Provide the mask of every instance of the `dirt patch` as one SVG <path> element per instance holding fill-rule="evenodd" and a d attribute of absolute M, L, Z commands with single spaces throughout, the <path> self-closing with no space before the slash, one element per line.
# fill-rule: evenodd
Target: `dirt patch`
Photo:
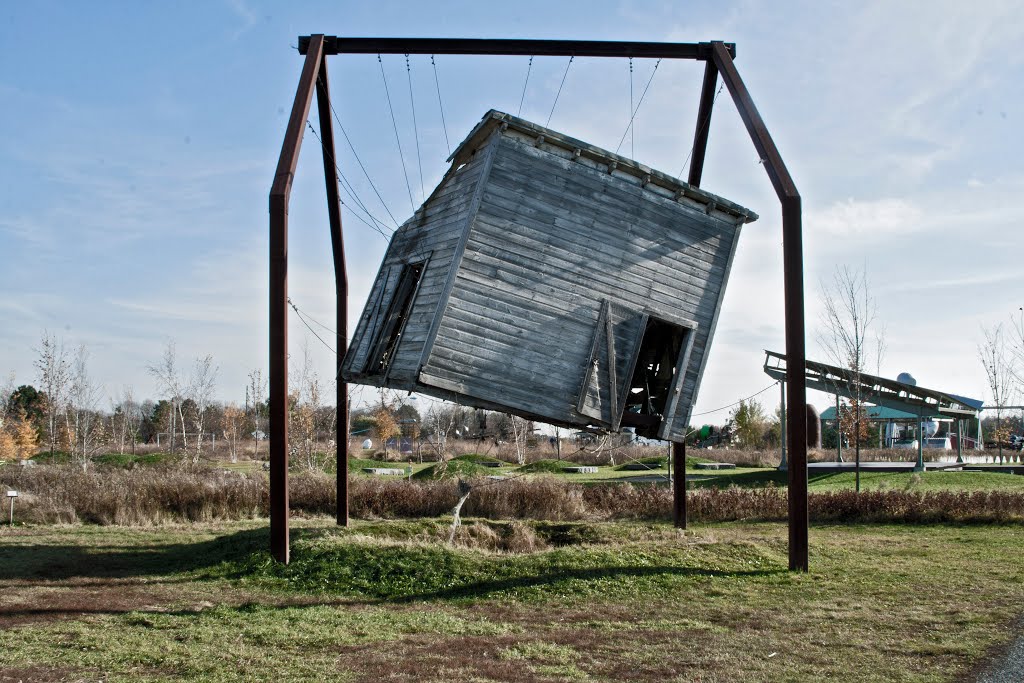
<path fill-rule="evenodd" d="M 86 681 L 91 679 L 82 677 L 81 672 L 71 673 L 60 668 L 44 666 L 28 667 L 8 669 L 0 672 L 0 683 L 77 683 Z"/>

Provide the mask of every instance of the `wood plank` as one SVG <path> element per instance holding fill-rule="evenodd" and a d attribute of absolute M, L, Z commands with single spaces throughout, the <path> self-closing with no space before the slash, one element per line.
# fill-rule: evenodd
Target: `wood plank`
<path fill-rule="evenodd" d="M 561 273 L 564 279 L 577 280 L 581 277 L 607 278 L 613 284 L 618 280 L 629 282 L 640 288 L 663 293 L 673 300 L 682 293 L 691 293 L 724 278 L 724 267 L 718 272 L 702 269 L 702 264 L 685 260 L 654 266 L 625 260 L 621 253 L 616 264 L 615 257 L 581 247 L 573 251 L 551 240 L 558 240 L 555 236 L 547 237 L 548 242 L 535 242 L 526 234 L 530 229 L 520 224 L 494 225 L 488 215 L 478 215 L 470 238 L 475 250 L 510 254 L 506 261 L 527 264 L 530 268 L 534 263 L 549 264 Z M 491 245 L 501 245 L 502 249 L 496 250 Z"/>
<path fill-rule="evenodd" d="M 480 172 L 480 180 L 476 187 L 471 204 L 467 210 L 466 225 L 459 243 L 455 248 L 446 283 L 446 287 L 440 298 L 438 305 L 438 313 L 424 343 L 419 363 L 421 367 L 427 364 L 433 343 L 443 317 L 443 312 L 446 308 L 451 290 L 454 285 L 465 251 L 465 247 L 469 238 L 470 228 L 473 218 L 479 208 L 483 191 L 495 157 L 499 136 L 491 138 L 482 151 L 477 153 L 481 165 Z"/>
<path fill-rule="evenodd" d="M 581 297 L 595 302 L 603 298 L 613 298 L 655 312 L 664 309 L 699 321 L 703 318 L 710 322 L 709 316 L 700 310 L 711 288 L 701 291 L 683 288 L 669 289 L 649 281 L 640 285 L 632 277 L 614 276 L 598 269 L 593 271 L 574 270 L 568 262 L 549 263 L 550 259 L 536 262 L 528 268 L 509 260 L 512 254 L 526 260 L 527 255 L 511 247 L 502 249 L 474 241 L 472 250 L 464 263 L 462 276 L 494 287 L 499 290 L 507 288 L 535 287 L 534 299 L 538 301 L 537 293 L 545 293 L 551 296 L 555 309 L 566 303 L 573 303 Z M 531 283 L 542 280 L 549 284 L 538 288 Z"/>

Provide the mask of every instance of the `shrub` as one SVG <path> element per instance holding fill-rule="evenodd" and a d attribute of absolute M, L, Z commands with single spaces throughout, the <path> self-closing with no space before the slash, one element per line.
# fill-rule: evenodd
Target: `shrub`
<path fill-rule="evenodd" d="M 269 507 L 269 485 L 265 474 L 232 472 L 188 465 L 136 468 L 96 467 L 87 472 L 72 466 L 7 467 L 0 467 L 0 486 L 20 491 L 16 519 L 33 523 L 81 523 L 137 525 L 266 517 Z M 463 509 L 464 516 L 508 521 L 526 519 L 560 522 L 611 520 L 670 520 L 673 492 L 664 485 L 607 483 L 586 486 L 551 477 L 515 477 L 504 480 L 469 479 L 473 489 Z M 809 516 L 818 523 L 1000 523 L 1024 521 L 1024 493 L 1009 491 L 921 491 L 892 489 L 857 492 L 848 490 L 811 493 L 809 497 Z M 455 479 L 413 481 L 356 477 L 350 481 L 350 512 L 355 518 L 372 519 L 435 517 L 449 514 L 460 496 Z M 693 489 L 687 496 L 688 517 L 694 522 L 741 521 L 785 521 L 787 514 L 787 500 L 784 488 Z M 292 510 L 297 514 L 334 515 L 336 502 L 335 479 L 319 472 L 291 475 L 289 489 Z M 501 536 L 501 544 L 529 546 L 533 540 Z M 487 546 L 486 530 L 473 542 Z"/>

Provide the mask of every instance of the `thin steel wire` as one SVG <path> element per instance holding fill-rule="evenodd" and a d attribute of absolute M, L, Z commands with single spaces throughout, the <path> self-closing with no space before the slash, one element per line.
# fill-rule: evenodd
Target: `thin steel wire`
<path fill-rule="evenodd" d="M 550 112 L 544 127 L 549 126 L 552 117 L 567 76 L 570 67 L 574 60 L 574 56 L 571 56 L 568 62 L 555 98 Z"/>
<path fill-rule="evenodd" d="M 415 206 L 411 190 L 411 186 L 403 154 L 396 120 L 390 96 L 385 73 L 380 53 L 378 56 L 378 60 L 383 81 L 388 105 L 392 120 L 401 163 L 406 184 L 410 203 L 412 210 L 415 211 Z"/>
<path fill-rule="evenodd" d="M 629 84 L 630 98 L 629 109 L 631 117 L 630 121 L 627 125 L 627 129 L 630 133 L 631 145 L 631 158 L 635 158 L 635 127 L 631 125 L 634 111 L 633 106 L 634 101 L 633 82 L 633 58 L 629 56 Z"/>
<path fill-rule="evenodd" d="M 650 77 L 635 108 L 632 112 L 630 119 L 617 147 L 615 151 L 617 154 L 621 147 L 627 134 L 633 127 L 635 117 L 641 106 L 660 64 L 662 60 L 660 58 L 655 64 L 654 68 Z"/>
<path fill-rule="evenodd" d="M 446 123 L 444 115 L 443 105 L 442 101 L 438 75 L 434 55 L 431 55 L 431 62 L 433 69 L 435 84 L 438 97 L 439 108 L 441 116 L 443 130 L 449 157 L 451 154 L 451 148 L 447 132 Z"/>
<path fill-rule="evenodd" d="M 748 401 L 778 385 L 779 381 L 776 381 L 759 391 L 747 397 L 726 406 L 707 411 L 691 414 L 691 417 L 706 415 L 718 412 L 737 406 L 744 401 Z"/>
<path fill-rule="evenodd" d="M 383 232 L 381 228 L 392 230 L 368 211 L 341 170 L 336 161 L 309 120 L 307 120 L 307 127 L 321 145 L 334 165 L 339 176 L 339 185 L 349 196 L 356 206 L 362 210 L 373 223 L 369 222 L 357 213 L 352 207 L 339 197 L 339 202 L 344 206 L 348 207 L 353 216 L 388 240 L 390 236 Z"/>
<path fill-rule="evenodd" d="M 289 297 L 287 301 L 295 312 L 298 318 L 303 324 L 314 336 L 318 340 L 335 355 L 337 355 L 337 351 L 319 336 L 315 330 L 307 323 L 302 314 Z"/>
<path fill-rule="evenodd" d="M 694 145 L 692 145 L 686 158 L 677 176 L 679 179 L 683 175 L 683 171 L 687 169 L 687 164 L 689 163 L 695 149 L 696 139 L 708 125 L 710 117 L 710 110 L 708 114 L 701 123 L 698 133 L 695 137 Z M 712 103 L 712 109 L 723 89 L 725 84 L 721 83 Z M 758 162 L 763 163 L 763 159 Z"/>
<path fill-rule="evenodd" d="M 332 113 L 353 155 L 378 199 L 387 213 L 394 223 L 397 228 L 400 225 L 388 207 L 381 194 L 378 190 L 356 150 L 339 116 L 334 108 L 331 100 L 328 96 L 328 103 Z M 318 79 L 322 78 L 318 75 Z"/>
<path fill-rule="evenodd" d="M 517 116 L 521 116 L 522 109 L 529 80 L 530 75 L 532 68 L 532 63 L 535 56 L 530 56 L 528 64 L 528 68 L 522 89 L 521 98 L 517 112 Z"/>
<path fill-rule="evenodd" d="M 405 54 L 406 65 L 410 99 L 410 103 L 412 115 L 417 156 L 418 168 L 421 190 L 421 203 L 425 198 L 423 183 L 423 174 L 417 121 L 411 76 L 411 68 L 408 54 Z"/>

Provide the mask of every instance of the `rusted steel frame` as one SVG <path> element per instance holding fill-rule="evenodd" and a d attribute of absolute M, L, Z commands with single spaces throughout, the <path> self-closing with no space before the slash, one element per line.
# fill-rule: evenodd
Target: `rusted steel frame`
<path fill-rule="evenodd" d="M 347 351 L 347 318 L 348 290 L 339 187 L 329 83 L 325 54 L 321 59 L 316 86 L 319 122 L 331 239 L 336 285 L 336 404 L 337 408 L 336 429 L 336 490 L 337 494 L 336 515 L 337 524 L 347 526 L 349 522 L 348 491 L 348 466 L 347 451 L 349 427 L 348 420 L 348 387 L 341 375 L 342 363 Z"/>
<path fill-rule="evenodd" d="M 789 527 L 789 565 L 791 570 L 808 571 L 807 450 L 807 430 L 805 368 L 805 347 L 801 199 L 793 181 L 724 44 L 713 41 L 713 59 L 733 99 L 782 205 L 786 350 L 789 392 L 787 409 L 789 457 L 788 477 Z"/>
<path fill-rule="evenodd" d="M 673 491 L 673 515 L 674 523 L 677 528 L 687 529 L 687 521 L 686 483 L 685 460 L 685 442 L 672 442 L 672 451 Z"/>
<path fill-rule="evenodd" d="M 327 36 L 324 45 L 324 54 L 435 54 L 614 57 L 689 59 L 708 60 L 712 57 L 712 43 L 668 43 L 656 42 L 500 39 L 408 38 L 362 38 Z M 311 36 L 299 36 L 298 48 L 301 55 L 307 52 Z M 722 43 L 731 55 L 735 58 L 735 43 Z"/>
<path fill-rule="evenodd" d="M 688 184 L 698 188 L 701 181 L 709 133 L 711 116 L 715 98 L 715 90 L 718 78 L 718 69 L 713 60 L 706 61 L 703 83 L 697 117 L 690 167 L 688 177 Z"/>
<path fill-rule="evenodd" d="M 289 521 L 287 423 L 287 339 L 288 203 L 302 140 L 305 123 L 309 113 L 314 86 L 322 59 L 323 36 L 313 36 L 310 42 L 285 135 L 269 199 L 270 221 L 269 297 L 270 463 L 270 516 L 271 554 L 277 560 L 284 563 L 289 561 Z"/>

